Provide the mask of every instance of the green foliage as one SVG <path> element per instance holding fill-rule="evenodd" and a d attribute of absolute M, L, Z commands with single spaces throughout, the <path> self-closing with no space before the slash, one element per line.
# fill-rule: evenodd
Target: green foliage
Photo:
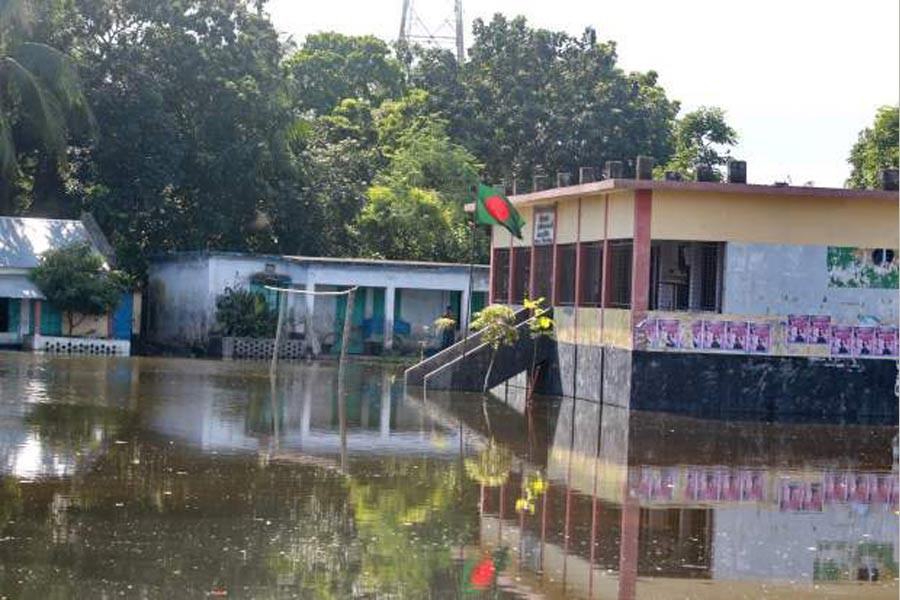
<path fill-rule="evenodd" d="M 730 156 L 728 147 L 737 144 L 737 133 L 725 122 L 725 112 L 719 107 L 702 107 L 686 114 L 676 121 L 674 134 L 675 152 L 668 163 L 657 169 L 657 173 L 664 171 L 671 171 L 679 173 L 687 180 L 695 180 L 697 167 L 707 167 L 711 169 L 715 180 L 721 181 L 723 177 L 722 167 L 726 164 Z"/>
<path fill-rule="evenodd" d="M 102 257 L 96 253 L 89 242 L 77 242 L 61 248 L 49 250 L 42 255 L 40 264 L 29 275 L 50 303 L 67 315 L 69 335 L 84 316 L 98 316 L 106 314 L 118 304 L 124 288 L 122 275 L 107 268 Z"/>
<path fill-rule="evenodd" d="M 475 314 L 470 329 L 481 332 L 482 340 L 496 350 L 503 346 L 511 345 L 518 340 L 519 333 L 515 326 L 515 313 L 510 306 L 499 304 L 491 304 Z"/>
<path fill-rule="evenodd" d="M 419 52 L 411 74 L 412 83 L 425 89 L 435 110 L 450 119 L 449 133 L 484 163 L 488 181 L 511 180 L 528 181 L 538 168 L 551 175 L 558 171 L 577 172 L 578 166 L 601 165 L 606 160 L 631 158 L 645 153 L 665 162 L 671 153 L 671 133 L 679 103 L 668 100 L 663 89 L 657 85 L 657 73 L 626 73 L 618 66 L 615 42 L 597 42 L 595 30 L 589 28 L 578 38 L 564 33 L 531 28 L 522 16 L 510 20 L 498 14 L 488 23 L 478 19 L 473 23 L 473 39 L 468 62 L 458 66 L 449 53 L 427 50 Z"/>
<path fill-rule="evenodd" d="M 526 298 L 523 303 L 524 308 L 529 311 L 529 330 L 532 337 L 535 338 L 541 336 L 551 336 L 554 334 L 555 322 L 548 314 L 551 310 L 544 306 L 545 299 L 542 297 L 535 300 L 530 300 Z"/>
<path fill-rule="evenodd" d="M 220 325 L 224 336 L 263 338 L 269 338 L 274 337 L 277 324 L 277 314 L 268 305 L 263 295 L 249 290 L 229 287 L 216 300 L 216 320 Z"/>
<path fill-rule="evenodd" d="M 6 214 L 30 205 L 33 214 L 46 211 L 46 202 L 59 185 L 66 163 L 68 143 L 75 137 L 93 134 L 93 121 L 76 68 L 68 55 L 35 38 L 34 27 L 37 14 L 47 11 L 46 2 L 28 1 L 0 1 L 0 213 Z"/>
<path fill-rule="evenodd" d="M 847 187 L 862 189 L 880 189 L 880 173 L 881 169 L 900 167 L 900 143 L 897 138 L 900 134 L 900 106 L 883 106 L 877 110 L 873 125 L 860 131 L 857 141 L 852 148 L 848 161 L 852 168 L 850 176 L 846 183 Z"/>

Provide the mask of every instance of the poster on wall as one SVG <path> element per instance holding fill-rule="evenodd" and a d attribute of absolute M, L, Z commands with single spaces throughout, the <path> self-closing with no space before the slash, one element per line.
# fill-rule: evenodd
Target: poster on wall
<path fill-rule="evenodd" d="M 851 356 L 853 349 L 853 326 L 842 326 L 836 325 L 831 327 L 831 355 L 836 356 Z"/>
<path fill-rule="evenodd" d="M 824 487 L 822 482 L 813 482 L 786 480 L 782 480 L 780 489 L 779 508 L 783 512 L 822 512 L 824 508 Z"/>
<path fill-rule="evenodd" d="M 721 321 L 705 321 L 703 326 L 705 334 L 704 337 L 704 349 L 713 350 L 720 350 L 724 349 L 725 339 L 725 327 L 726 323 Z"/>
<path fill-rule="evenodd" d="M 854 334 L 853 355 L 864 358 L 873 356 L 875 351 L 875 326 L 858 326 L 854 328 Z"/>
<path fill-rule="evenodd" d="M 788 315 L 788 336 L 787 340 L 789 344 L 805 344 L 809 342 L 810 338 L 811 319 L 809 315 Z"/>
<path fill-rule="evenodd" d="M 725 337 L 726 339 L 726 350 L 737 352 L 745 352 L 747 348 L 747 342 L 748 330 L 747 323 L 743 321 L 730 321 L 726 323 Z"/>
<path fill-rule="evenodd" d="M 690 323 L 690 331 L 691 337 L 690 344 L 693 349 L 702 349 L 704 341 L 704 321 L 696 320 Z"/>
<path fill-rule="evenodd" d="M 831 320 L 830 316 L 816 315 L 810 316 L 810 328 L 809 343 L 821 345 L 826 345 L 830 343 Z"/>
<path fill-rule="evenodd" d="M 643 343 L 648 348 L 658 348 L 658 324 L 656 319 L 648 319 L 640 323 L 635 330 L 634 348 L 639 348 Z"/>
<path fill-rule="evenodd" d="M 667 349 L 677 349 L 681 348 L 680 321 L 676 319 L 658 319 L 658 334 L 660 347 Z"/>
<path fill-rule="evenodd" d="M 896 357 L 898 354 L 898 331 L 897 327 L 887 326 L 881 326 L 876 329 L 875 349 L 875 353 L 880 356 L 885 356 Z"/>
<path fill-rule="evenodd" d="M 771 325 L 768 323 L 749 323 L 748 348 L 750 353 L 768 354 L 771 346 Z"/>

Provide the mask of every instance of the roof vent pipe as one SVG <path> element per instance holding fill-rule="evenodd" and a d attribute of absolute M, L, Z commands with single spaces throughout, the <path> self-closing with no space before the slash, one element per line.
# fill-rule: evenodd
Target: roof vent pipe
<path fill-rule="evenodd" d="M 652 172 L 654 167 L 655 159 L 649 156 L 639 155 L 636 160 L 636 179 L 641 180 L 652 180 L 653 176 Z"/>
<path fill-rule="evenodd" d="M 567 172 L 557 172 L 556 181 L 556 187 L 566 187 L 571 185 L 571 173 Z"/>
<path fill-rule="evenodd" d="M 696 167 L 696 180 L 699 182 L 716 182 L 716 174 L 712 167 L 705 165 L 700 165 Z"/>
<path fill-rule="evenodd" d="M 882 169 L 880 173 L 880 179 L 881 189 L 885 191 L 898 191 L 898 187 L 900 187 L 900 171 L 897 169 Z"/>
<path fill-rule="evenodd" d="M 622 161 L 606 161 L 604 169 L 604 179 L 620 179 L 624 177 L 624 165 Z"/>
<path fill-rule="evenodd" d="M 596 169 L 592 167 L 579 167 L 579 184 L 590 183 L 596 181 Z"/>
<path fill-rule="evenodd" d="M 727 182 L 733 184 L 747 184 L 747 166 L 746 161 L 734 160 L 728 160 L 727 165 Z"/>

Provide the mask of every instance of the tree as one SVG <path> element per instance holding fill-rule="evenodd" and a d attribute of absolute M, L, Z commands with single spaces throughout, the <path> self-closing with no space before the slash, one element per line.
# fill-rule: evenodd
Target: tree
<path fill-rule="evenodd" d="M 475 20 L 469 62 L 456 66 L 451 55 L 419 50 L 409 80 L 429 92 L 431 109 L 449 120 L 448 133 L 484 163 L 486 179 L 493 182 L 515 178 L 522 184 L 539 172 L 551 175 L 558 171 L 576 172 L 579 166 L 599 166 L 609 159 L 624 160 L 646 153 L 666 162 L 671 152 L 671 134 L 679 103 L 669 100 L 657 82 L 656 72 L 627 73 L 617 66 L 616 45 L 612 42 L 598 43 L 594 29 L 588 29 L 578 38 L 563 33 L 529 27 L 523 16 L 511 20 L 498 14 L 489 22 Z"/>
<path fill-rule="evenodd" d="M 93 131 L 93 121 L 76 68 L 68 56 L 49 45 L 31 39 L 36 12 L 47 8 L 29 0 L 0 2 L 0 213 L 7 214 L 31 206 L 33 212 L 53 212 L 58 206 L 39 202 L 49 200 L 58 190 L 61 170 L 66 162 L 67 146 L 73 134 L 90 135 Z"/>
<path fill-rule="evenodd" d="M 481 333 L 481 340 L 491 347 L 491 356 L 489 365 L 484 379 L 483 392 L 487 393 L 490 377 L 497 352 L 501 347 L 511 345 L 519 339 L 519 333 L 515 326 L 515 313 L 510 306 L 498 304 L 492 304 L 475 314 L 470 328 Z"/>
<path fill-rule="evenodd" d="M 850 176 L 846 183 L 848 187 L 860 189 L 878 189 L 880 185 L 880 171 L 884 169 L 900 167 L 900 149 L 898 149 L 898 135 L 900 135 L 900 106 L 883 106 L 877 110 L 873 125 L 860 131 L 857 142 L 853 145 L 848 161 L 852 168 Z"/>
<path fill-rule="evenodd" d="M 709 169 L 715 181 L 723 180 L 722 168 L 731 156 L 727 147 L 737 144 L 737 133 L 725 122 L 725 112 L 719 107 L 701 107 L 696 110 L 686 114 L 676 121 L 674 136 L 675 151 L 671 160 L 656 171 L 671 171 L 681 174 L 684 179 L 692 180 L 696 178 L 696 171 L 699 166 Z"/>
<path fill-rule="evenodd" d="M 361 99 L 378 106 L 382 101 L 400 96 L 404 85 L 401 66 L 385 42 L 373 36 L 349 36 L 333 32 L 326 32 L 309 35 L 301 48 L 287 60 L 286 67 L 291 75 L 296 89 L 295 98 L 300 108 L 318 115 L 327 114 L 344 99 Z"/>
<path fill-rule="evenodd" d="M 87 316 L 101 316 L 114 309 L 120 300 L 124 287 L 124 280 L 122 274 L 107 268 L 103 258 L 95 251 L 89 242 L 77 242 L 60 248 L 49 250 L 42 255 L 40 264 L 31 273 L 32 279 L 47 299 L 49 303 L 65 313 L 68 325 L 68 334 L 71 335 L 75 327 Z"/>
<path fill-rule="evenodd" d="M 277 326 L 277 316 L 275 311 L 271 310 L 262 294 L 243 289 L 226 288 L 224 293 L 216 298 L 216 321 L 222 326 L 222 333 L 226 336 L 263 338 L 273 337 Z"/>

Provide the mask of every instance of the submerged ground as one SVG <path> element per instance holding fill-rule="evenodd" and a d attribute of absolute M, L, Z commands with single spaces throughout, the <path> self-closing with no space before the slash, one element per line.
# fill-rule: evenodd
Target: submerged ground
<path fill-rule="evenodd" d="M 588 402 L 544 399 L 530 412 L 518 397 L 487 399 L 465 394 L 405 394 L 399 368 L 352 364 L 343 383 L 344 402 L 338 400 L 336 371 L 330 364 L 284 365 L 273 382 L 265 364 L 134 358 L 62 358 L 0 352 L 0 597 L 17 598 L 502 598 L 897 598 L 898 493 L 896 428 L 716 422 L 629 411 Z"/>

